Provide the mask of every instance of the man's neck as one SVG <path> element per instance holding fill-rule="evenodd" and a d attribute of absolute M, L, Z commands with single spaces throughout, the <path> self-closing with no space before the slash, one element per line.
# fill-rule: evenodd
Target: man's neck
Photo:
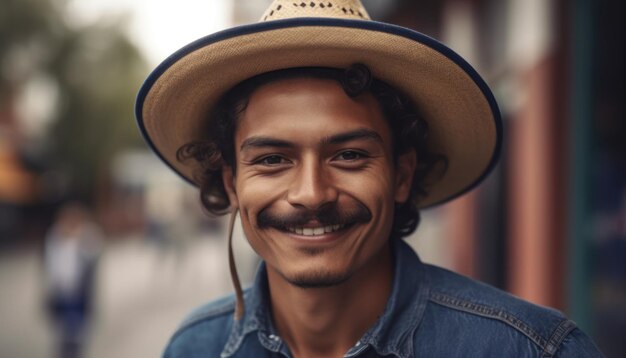
<path fill-rule="evenodd" d="M 346 281 L 338 285 L 324 288 L 302 288 L 289 283 L 278 273 L 268 266 L 268 275 L 273 321 L 280 336 L 288 345 L 294 357 L 302 358 L 315 357 L 342 357 L 382 315 L 391 291 L 393 272 L 390 245 L 386 245 L 373 262 L 368 262 Z"/>

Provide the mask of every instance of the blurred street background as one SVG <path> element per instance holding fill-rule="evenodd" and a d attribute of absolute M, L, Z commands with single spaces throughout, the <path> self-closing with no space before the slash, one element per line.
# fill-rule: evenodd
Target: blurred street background
<path fill-rule="evenodd" d="M 0 357 L 157 357 L 181 319 L 194 307 L 231 291 L 227 267 L 224 220 L 205 217 L 195 190 L 172 173 L 147 149 L 136 128 L 133 110 L 136 93 L 151 69 L 179 48 L 196 39 L 232 25 L 258 21 L 270 0 L 183 0 L 175 1 L 123 0 L 0 0 Z M 624 1 L 617 0 L 363 0 L 373 19 L 417 29 L 447 44 L 472 64 L 494 90 L 504 119 L 505 141 L 500 165 L 479 189 L 448 205 L 424 211 L 418 231 L 409 240 L 423 259 L 489 283 L 533 302 L 562 310 L 591 335 L 608 357 L 626 357 L 626 118 L 624 108 Z M 245 283 L 249 283 L 259 262 L 240 231 L 235 231 L 236 259 Z"/>

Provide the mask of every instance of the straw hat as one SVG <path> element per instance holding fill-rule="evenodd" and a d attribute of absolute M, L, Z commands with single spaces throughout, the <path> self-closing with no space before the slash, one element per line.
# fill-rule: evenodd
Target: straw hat
<path fill-rule="evenodd" d="M 233 28 L 204 37 L 178 50 L 158 66 L 149 76 L 139 91 L 136 106 L 136 115 L 139 127 L 147 142 L 162 160 L 183 177 L 193 183 L 194 166 L 176 161 L 176 151 L 184 144 L 202 138 L 208 113 L 224 93 L 238 83 L 255 75 L 279 69 L 313 66 L 318 67 L 346 68 L 355 63 L 366 63 L 375 77 L 395 87 L 411 98 L 429 125 L 429 145 L 434 152 L 444 154 L 448 159 L 448 169 L 444 176 L 429 188 L 429 194 L 416 204 L 422 209 L 451 199 L 475 187 L 495 165 L 501 146 L 502 131 L 499 111 L 491 91 L 474 69 L 455 52 L 433 39 L 410 29 L 371 20 L 359 0 L 275 0 L 257 23 Z"/>

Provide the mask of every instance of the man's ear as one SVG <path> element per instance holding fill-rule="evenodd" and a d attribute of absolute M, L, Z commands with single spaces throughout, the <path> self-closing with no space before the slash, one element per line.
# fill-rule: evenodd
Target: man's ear
<path fill-rule="evenodd" d="M 407 153 L 401 154 L 397 160 L 396 166 L 395 187 L 395 193 L 394 198 L 397 203 L 403 203 L 408 200 L 413 180 L 413 178 L 416 166 L 416 154 L 414 149 L 410 149 Z"/>
<path fill-rule="evenodd" d="M 238 207 L 238 201 L 236 192 L 235 187 L 235 178 L 233 174 L 232 167 L 224 165 L 222 169 L 222 179 L 224 187 L 230 203 L 230 208 L 234 209 Z"/>

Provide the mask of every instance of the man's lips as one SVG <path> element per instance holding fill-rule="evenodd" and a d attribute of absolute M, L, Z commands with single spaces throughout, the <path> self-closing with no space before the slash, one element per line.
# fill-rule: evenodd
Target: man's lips
<path fill-rule="evenodd" d="M 295 234 L 305 236 L 318 236 L 334 232 L 339 231 L 346 227 L 346 224 L 337 224 L 331 225 L 312 227 L 296 226 L 291 226 L 284 228 L 288 231 Z"/>

